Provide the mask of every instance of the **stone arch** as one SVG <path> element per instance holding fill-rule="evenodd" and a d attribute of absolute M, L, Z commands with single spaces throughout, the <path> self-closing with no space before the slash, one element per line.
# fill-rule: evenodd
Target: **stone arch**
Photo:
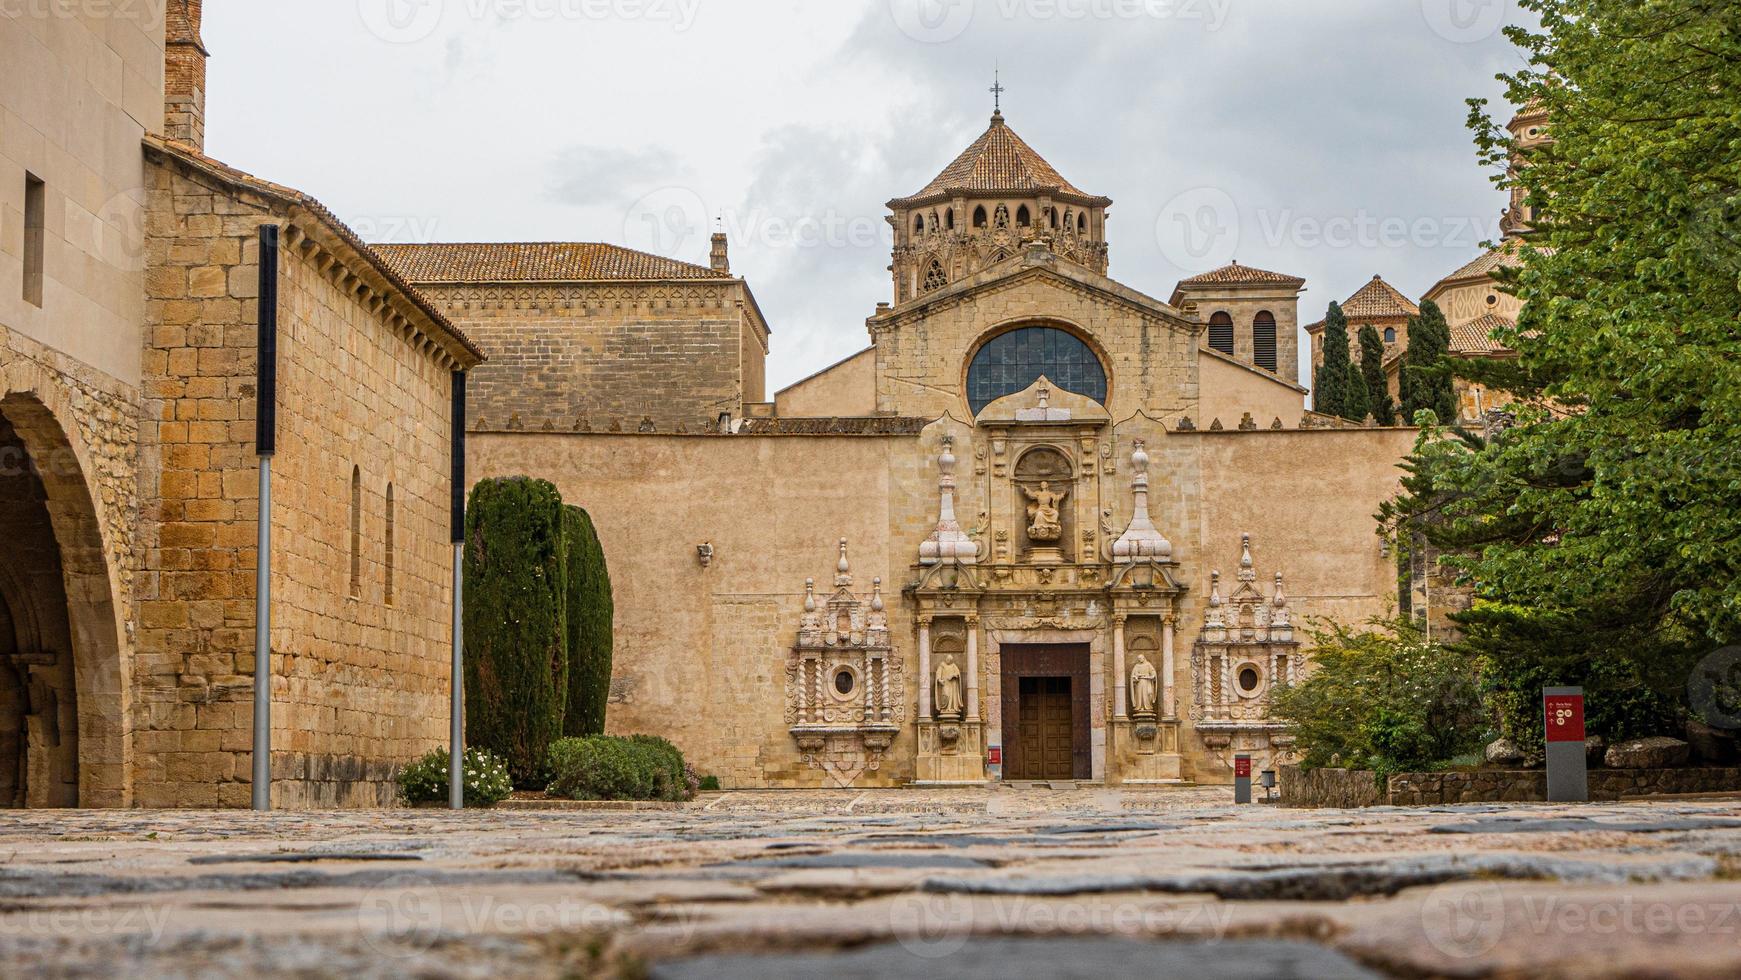
<path fill-rule="evenodd" d="M 118 582 L 99 507 L 100 491 L 92 485 L 93 457 L 75 424 L 72 399 L 58 380 L 30 362 L 16 361 L 5 369 L 0 382 L 0 413 L 22 451 L 13 465 L 27 468 L 41 487 L 44 509 L 60 567 L 60 582 L 64 595 L 53 613 L 64 614 L 71 657 L 70 671 L 76 699 L 77 806 L 114 807 L 130 804 L 130 690 L 126 681 L 121 603 L 117 601 Z M 34 603 L 40 633 L 52 632 L 44 602 Z M 8 602 L 15 618 L 20 604 L 30 605 L 28 598 Z M 36 585 L 27 591 L 41 593 L 47 590 Z"/>

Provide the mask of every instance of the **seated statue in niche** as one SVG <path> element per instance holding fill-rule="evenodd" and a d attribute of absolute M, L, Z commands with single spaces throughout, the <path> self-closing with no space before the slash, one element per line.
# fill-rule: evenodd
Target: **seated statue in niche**
<path fill-rule="evenodd" d="M 1042 481 L 1037 489 L 1022 487 L 1023 492 L 1030 501 L 1027 511 L 1029 520 L 1028 535 L 1030 540 L 1038 542 L 1054 542 L 1059 540 L 1062 534 L 1060 504 L 1068 495 L 1068 489 L 1052 491 L 1049 482 Z"/>
<path fill-rule="evenodd" d="M 953 655 L 946 655 L 936 672 L 935 687 L 935 706 L 937 715 L 942 718 L 960 719 L 963 712 L 962 683 L 961 673 Z"/>
<path fill-rule="evenodd" d="M 1139 718 L 1153 718 L 1156 713 L 1158 682 L 1158 673 L 1146 655 L 1139 654 L 1130 677 L 1130 702 L 1132 715 Z"/>

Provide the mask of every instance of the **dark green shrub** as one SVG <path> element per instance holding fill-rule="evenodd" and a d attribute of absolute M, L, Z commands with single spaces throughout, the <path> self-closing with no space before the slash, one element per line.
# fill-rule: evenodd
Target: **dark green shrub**
<path fill-rule="evenodd" d="M 1313 631 L 1312 672 L 1300 684 L 1279 689 L 1274 696 L 1272 715 L 1287 723 L 1307 768 L 1323 767 L 1338 757 L 1344 766 L 1388 773 L 1441 767 L 1457 757 L 1480 747 L 1487 729 L 1475 670 L 1465 655 L 1426 639 L 1414 624 L 1404 619 L 1357 632 L 1339 625 Z"/>
<path fill-rule="evenodd" d="M 694 791 L 686 775 L 686 768 L 680 752 L 666 740 L 651 736 L 613 737 L 609 735 L 562 739 L 551 746 L 548 763 L 552 778 L 547 788 L 549 795 L 572 799 L 681 801 L 692 798 Z"/>
<path fill-rule="evenodd" d="M 699 791 L 721 791 L 721 785 L 717 776 L 711 775 L 700 777 L 698 788 Z"/>
<path fill-rule="evenodd" d="M 564 551 L 562 502 L 556 488 L 548 482 L 523 478 L 482 480 L 472 491 L 466 519 L 464 566 L 465 713 L 468 742 L 504 757 L 516 785 L 528 788 L 544 785 L 543 765 L 551 742 L 560 736 L 567 694 L 566 643 L 567 556 Z"/>
<path fill-rule="evenodd" d="M 611 584 L 603 550 L 589 515 L 577 506 L 564 507 L 564 532 L 568 549 L 567 633 L 568 673 L 568 696 L 562 731 L 565 736 L 576 737 L 603 734 L 611 675 L 614 615 Z"/>
<path fill-rule="evenodd" d="M 491 807 L 507 798 L 513 790 L 506 764 L 503 760 L 483 749 L 471 748 L 464 753 L 464 799 L 466 807 Z M 449 798 L 449 752 L 445 749 L 437 749 L 409 764 L 396 775 L 401 800 L 408 805 L 431 803 L 447 803 Z"/>

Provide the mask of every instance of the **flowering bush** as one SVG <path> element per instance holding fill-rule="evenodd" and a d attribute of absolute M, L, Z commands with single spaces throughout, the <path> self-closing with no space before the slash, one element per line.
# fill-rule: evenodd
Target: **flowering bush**
<path fill-rule="evenodd" d="M 512 785 L 505 761 L 483 749 L 473 748 L 466 750 L 463 758 L 464 778 L 464 802 L 467 807 L 490 807 L 507 798 L 512 793 Z M 437 749 L 405 767 L 397 776 L 401 799 L 407 804 L 446 803 L 449 797 L 449 753 L 444 749 Z"/>

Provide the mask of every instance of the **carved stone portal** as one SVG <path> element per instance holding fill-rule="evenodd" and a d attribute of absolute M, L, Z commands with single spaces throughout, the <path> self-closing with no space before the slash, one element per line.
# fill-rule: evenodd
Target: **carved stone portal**
<path fill-rule="evenodd" d="M 807 580 L 803 612 L 795 645 L 787 661 L 786 721 L 806 764 L 825 772 L 837 786 L 848 787 L 866 771 L 877 771 L 903 720 L 904 683 L 899 658 L 892 655 L 881 578 L 875 580 L 868 601 L 853 592 L 846 540 L 840 541 L 834 592 L 823 602 L 818 600 L 813 579 Z"/>

